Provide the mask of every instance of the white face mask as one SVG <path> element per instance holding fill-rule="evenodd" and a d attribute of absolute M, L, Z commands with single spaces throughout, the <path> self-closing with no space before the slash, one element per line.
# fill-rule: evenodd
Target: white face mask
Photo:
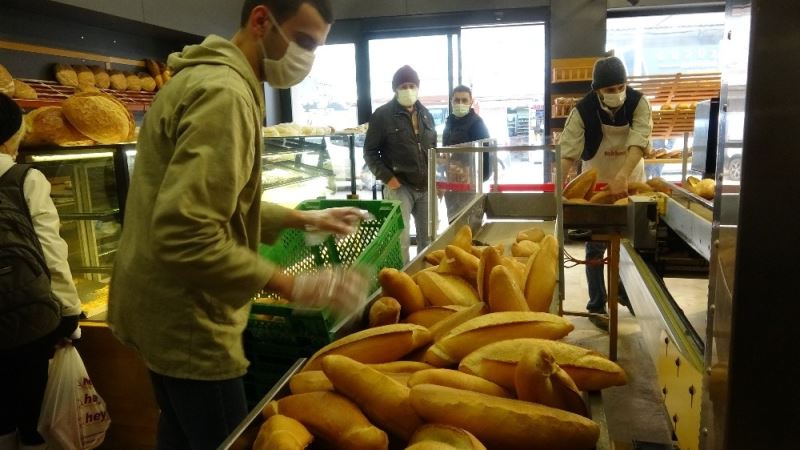
<path fill-rule="evenodd" d="M 470 109 L 470 105 L 464 104 L 454 104 L 453 107 L 453 115 L 460 118 L 465 116 L 469 113 Z"/>
<path fill-rule="evenodd" d="M 611 108 L 616 108 L 621 106 L 625 102 L 626 98 L 626 91 L 621 92 L 616 94 L 602 94 L 601 96 L 603 103 L 607 106 Z"/>
<path fill-rule="evenodd" d="M 262 42 L 259 42 L 261 46 L 264 57 L 262 61 L 262 68 L 263 74 L 267 82 L 274 88 L 285 89 L 289 88 L 303 81 L 309 75 L 315 59 L 315 53 L 299 46 L 293 41 L 289 40 L 275 20 L 271 13 L 269 13 L 270 20 L 280 35 L 288 44 L 286 52 L 281 59 L 277 60 L 269 59 Z"/>
<path fill-rule="evenodd" d="M 418 98 L 418 89 L 414 88 L 410 88 L 408 89 L 401 89 L 397 91 L 397 99 L 400 104 L 405 107 L 409 107 L 415 104 Z"/>

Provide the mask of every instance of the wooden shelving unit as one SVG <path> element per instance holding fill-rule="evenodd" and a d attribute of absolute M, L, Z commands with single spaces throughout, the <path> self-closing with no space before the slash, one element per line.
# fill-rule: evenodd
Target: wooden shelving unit
<path fill-rule="evenodd" d="M 54 81 L 50 81 L 27 79 L 21 79 L 26 83 L 30 85 L 37 93 L 38 99 L 33 100 L 19 99 L 15 99 L 21 108 L 28 110 L 48 106 L 58 106 L 67 98 L 75 93 L 75 89 L 71 87 L 61 85 Z M 132 112 L 142 112 L 148 109 L 154 98 L 156 92 L 151 92 L 141 91 L 137 92 L 131 91 L 120 91 L 109 89 L 101 89 L 101 91 L 115 97 L 122 103 Z"/>

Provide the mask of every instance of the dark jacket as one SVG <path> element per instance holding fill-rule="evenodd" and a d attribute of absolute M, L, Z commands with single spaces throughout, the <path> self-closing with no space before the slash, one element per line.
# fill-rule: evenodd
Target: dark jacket
<path fill-rule="evenodd" d="M 614 112 L 614 117 L 612 118 L 603 110 L 600 102 L 599 96 L 593 91 L 589 93 L 581 100 L 577 103 L 576 107 L 584 124 L 585 134 L 585 143 L 581 158 L 585 161 L 591 160 L 595 155 L 603 138 L 602 125 L 621 126 L 632 124 L 634 112 L 642 97 L 642 93 L 630 87 L 626 87 L 626 99 L 621 108 Z"/>
<path fill-rule="evenodd" d="M 418 100 L 415 106 L 418 115 L 419 133 L 415 135 L 410 113 L 394 99 L 375 110 L 370 119 L 364 145 L 364 160 L 375 177 L 386 183 L 393 177 L 397 177 L 400 183 L 421 191 L 427 189 L 427 150 L 436 146 L 437 136 L 433 116 Z"/>
<path fill-rule="evenodd" d="M 448 146 L 489 138 L 489 132 L 482 118 L 471 108 L 470 111 L 466 116 L 459 118 L 451 114 L 448 116 L 443 133 L 443 145 Z M 491 172 L 490 156 L 488 152 L 483 152 L 483 177 L 484 181 L 488 180 Z M 462 154 L 458 156 L 467 156 L 467 154 Z"/>

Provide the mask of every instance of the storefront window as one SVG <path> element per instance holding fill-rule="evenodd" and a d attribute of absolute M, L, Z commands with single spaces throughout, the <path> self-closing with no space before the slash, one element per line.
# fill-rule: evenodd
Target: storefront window
<path fill-rule="evenodd" d="M 333 126 L 336 130 L 357 126 L 357 97 L 355 55 L 355 44 L 337 44 L 323 46 L 317 49 L 315 62 L 312 71 L 306 79 L 291 89 L 293 121 L 297 124 L 319 126 Z"/>
<path fill-rule="evenodd" d="M 688 14 L 613 18 L 607 19 L 607 33 L 606 48 L 624 61 L 630 75 L 644 75 L 695 72 L 720 71 L 720 44 L 723 36 L 724 22 L 724 12 Z"/>

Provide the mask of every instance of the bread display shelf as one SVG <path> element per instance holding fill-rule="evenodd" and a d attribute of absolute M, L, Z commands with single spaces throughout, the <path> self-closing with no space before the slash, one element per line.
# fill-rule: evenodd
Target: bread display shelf
<path fill-rule="evenodd" d="M 644 159 L 644 164 L 679 164 L 684 161 L 680 158 L 666 158 L 662 159 Z M 691 162 L 692 158 L 690 156 L 687 160 L 687 162 Z"/>
<path fill-rule="evenodd" d="M 71 87 L 61 85 L 54 81 L 50 81 L 27 79 L 20 79 L 31 86 L 37 93 L 38 99 L 33 100 L 19 99 L 15 99 L 22 109 L 26 110 L 49 106 L 59 106 L 62 102 L 75 93 L 75 89 Z M 101 89 L 100 91 L 111 95 L 120 101 L 130 112 L 139 112 L 147 110 L 154 99 L 155 93 L 143 91 L 136 92 L 130 91 L 118 91 L 110 89 Z"/>
<path fill-rule="evenodd" d="M 588 57 L 586 58 L 576 58 L 554 59 L 552 62 L 552 83 L 561 83 L 572 82 L 591 81 L 594 63 L 601 58 L 595 57 Z"/>

